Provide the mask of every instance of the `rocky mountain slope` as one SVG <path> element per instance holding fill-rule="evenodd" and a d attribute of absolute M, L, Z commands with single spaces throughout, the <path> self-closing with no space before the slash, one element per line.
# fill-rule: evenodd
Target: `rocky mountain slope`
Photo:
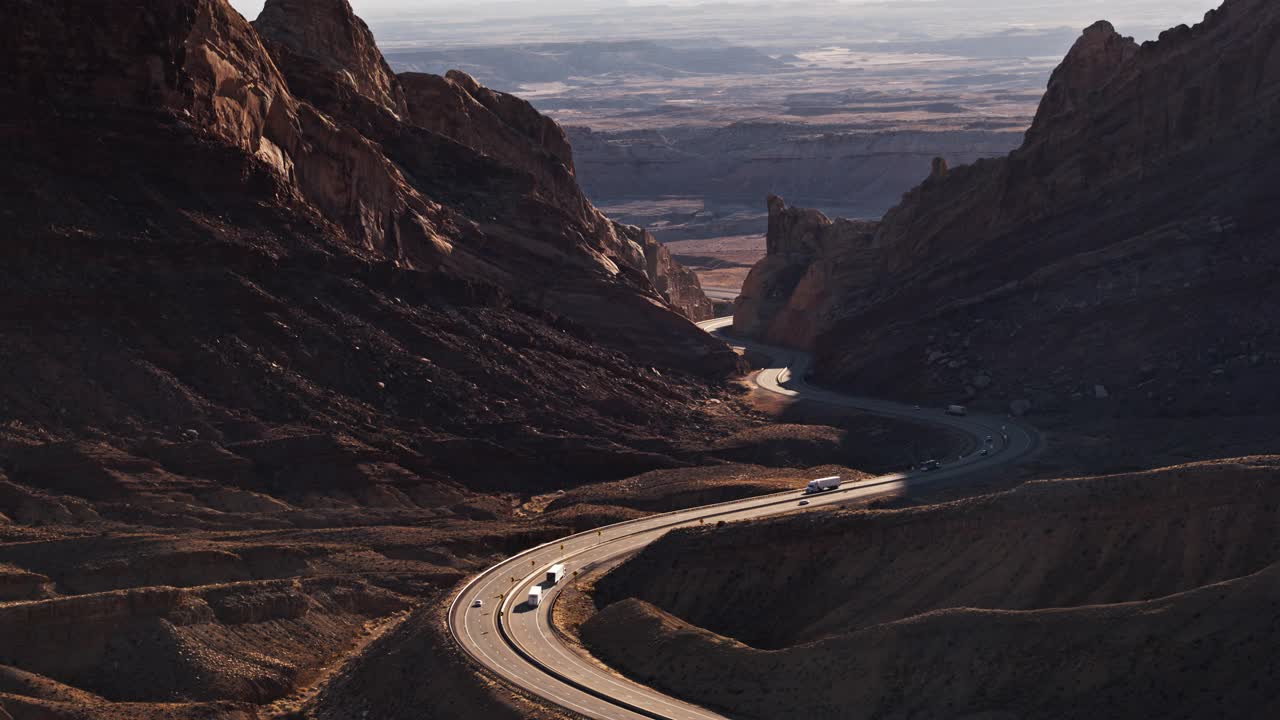
<path fill-rule="evenodd" d="M 171 441 L 182 431 L 219 443 L 259 441 L 276 427 L 389 428 L 476 438 L 524 425 L 561 435 L 567 418 L 581 430 L 642 417 L 700 385 L 735 369 L 735 357 L 673 311 L 657 288 L 691 296 L 683 311 L 698 317 L 704 299 L 678 279 L 681 269 L 639 230 L 614 225 L 592 208 L 573 184 L 570 152 L 557 128 L 519 100 L 447 78 L 455 105 L 420 98 L 388 73 L 369 35 L 344 2 L 270 3 L 259 24 L 273 54 L 239 15 L 217 0 L 183 3 L 72 21 L 68 5 L 18 3 L 14 14 L 35 31 L 9 37 L 7 127 L 15 152 L 5 176 L 7 207 L 6 321 L 13 332 L 4 383 L 10 435 L 22 442 L 157 435 Z M 581 421 L 582 412 L 557 412 L 554 397 L 577 396 L 573 405 L 587 407 L 596 403 L 638 403 L 633 411 Z M 415 111 L 475 131 L 470 146 L 400 115 Z M 563 385 L 582 361 L 631 380 Z M 350 46 L 307 45 L 327 37 L 351 40 Z"/>
<path fill-rule="evenodd" d="M 809 513 L 766 521 L 675 531 L 596 583 L 596 601 L 605 607 L 582 630 L 591 651 L 616 668 L 696 702 L 742 717 L 1130 717 L 1155 713 L 1194 717 L 1222 712 L 1256 718 L 1276 712 L 1276 669 L 1265 648 L 1276 641 L 1275 601 L 1280 570 L 1280 539 L 1275 530 L 1280 487 L 1280 464 L 1275 457 L 1255 457 L 1115 476 L 1034 482 L 1001 494 L 905 510 Z"/>
<path fill-rule="evenodd" d="M 333 673 L 384 673 L 385 656 L 374 653 L 354 668 L 343 663 L 363 647 L 427 648 L 433 674 L 454 681 L 359 699 L 365 713 L 437 717 L 540 717 L 542 711 L 476 683 L 441 643 L 432 609 L 465 574 L 499 555 L 567 532 L 553 523 L 515 522 L 520 501 L 531 493 L 686 464 L 722 431 L 743 426 L 724 380 L 738 370 L 738 357 L 690 323 L 710 309 L 692 277 L 643 231 L 610 222 L 585 200 L 575 181 L 571 151 L 559 127 L 516 98 L 487 90 L 464 77 L 395 76 L 345 0 L 270 0 L 255 28 L 222 0 L 10 1 L 0 33 L 0 127 L 6 150 L 0 186 L 0 561 L 0 717 L 259 717 L 298 708 Z M 313 699 L 306 711 L 343 717 L 350 694 Z"/>
<path fill-rule="evenodd" d="M 1259 0 L 1229 0 L 1193 28 L 1178 27 L 1141 47 L 1102 22 L 1088 28 L 1057 70 L 1022 146 L 1007 157 L 949 169 L 942 163 L 875 227 L 815 248 L 780 227 L 771 244 L 775 251 L 750 277 L 735 322 L 759 336 L 813 348 L 820 379 L 870 393 L 935 401 L 964 400 L 992 409 L 1184 416 L 1259 414 L 1274 407 L 1280 387 L 1280 336 L 1269 320 L 1277 309 L 1274 183 L 1273 155 L 1280 141 L 1272 118 L 1280 86 L 1275 60 L 1280 8 Z M 826 220 L 798 224 L 800 233 Z M 791 318 L 812 317 L 799 327 Z"/>

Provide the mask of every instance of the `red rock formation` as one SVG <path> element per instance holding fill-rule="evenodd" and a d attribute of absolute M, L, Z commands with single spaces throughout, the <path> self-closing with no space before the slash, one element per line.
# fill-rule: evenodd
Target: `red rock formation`
<path fill-rule="evenodd" d="M 788 208 L 782 198 L 770 195 L 766 257 L 752 269 L 735 304 L 734 325 L 739 332 L 802 348 L 809 348 L 824 320 L 823 313 L 833 291 L 842 286 L 866 279 L 863 275 L 871 265 L 870 249 L 874 224 L 840 219 L 833 221 L 816 210 Z"/>
<path fill-rule="evenodd" d="M 553 254 L 594 271 L 617 276 L 620 264 L 638 271 L 649 280 L 637 282 L 637 290 L 652 292 L 663 280 L 649 272 L 645 248 L 592 207 L 574 179 L 572 153 L 562 129 L 523 100 L 484 88 L 464 73 L 453 72 L 444 78 L 413 73 L 402 78 L 390 73 L 367 27 L 354 16 L 346 0 L 325 0 L 320 3 L 271 0 L 255 24 L 294 91 L 332 117 L 354 126 L 408 173 L 404 181 L 421 195 L 435 199 L 472 217 L 485 233 L 502 232 L 502 241 L 537 255 Z M 678 293 L 653 293 L 654 298 L 685 300 L 673 303 L 683 314 L 698 320 L 710 316 L 699 286 L 683 283 Z M 467 267 L 502 285 L 520 284 L 522 272 L 510 277 L 498 258 L 484 259 L 498 268 Z M 495 194 L 492 185 L 500 179 L 509 189 Z M 453 176 L 445 183 L 441 165 L 448 163 Z M 559 303 L 556 310 L 574 314 L 573 306 Z M 463 152 L 442 138 L 458 143 L 475 152 Z M 495 217 L 495 200 L 507 203 Z M 578 241 L 564 244 L 565 235 L 573 235 Z M 350 78 L 366 76 L 371 80 L 355 83 Z M 485 227 L 497 220 L 504 228 Z M 595 318 L 591 322 L 610 322 L 609 318 Z"/>
<path fill-rule="evenodd" d="M 1255 413 L 1280 389 L 1280 369 L 1264 351 L 1280 342 L 1280 331 L 1267 320 L 1280 306 L 1268 269 L 1280 260 L 1270 234 L 1277 208 L 1266 191 L 1276 172 L 1267 159 L 1280 145 L 1272 115 L 1280 90 L 1275 37 L 1280 31 L 1280 7 L 1257 0 L 1230 0 L 1194 28 L 1179 27 L 1140 47 L 1103 22 L 1088 28 L 1053 75 L 1039 112 L 1021 147 L 1005 158 L 937 171 L 887 214 L 875 232 L 866 275 L 829 282 L 825 298 L 812 311 L 818 375 L 868 392 L 937 401 L 964 399 L 993 408 L 1071 409 L 1094 412 L 1104 407 L 1139 413 Z M 779 298 L 743 327 L 775 340 L 797 342 L 775 319 L 792 301 Z M 762 286 L 789 286 L 773 279 L 803 273 L 815 261 L 789 262 L 776 253 L 761 264 Z M 781 244 L 804 243 L 805 228 L 791 228 L 798 236 Z M 845 248 L 818 259 L 835 260 Z"/>
<path fill-rule="evenodd" d="M 665 299 L 674 307 L 691 320 L 700 321 L 713 318 L 715 311 L 714 304 L 704 293 L 696 273 L 674 260 L 668 248 L 657 240 L 647 231 L 635 226 L 615 224 L 613 229 L 621 236 L 643 248 L 645 259 L 645 272 Z"/>
<path fill-rule="evenodd" d="M 524 103 L 474 86 L 457 74 L 445 82 L 471 117 L 469 145 L 405 121 L 412 104 L 345 3 L 272 3 L 266 15 L 280 62 L 273 61 L 252 27 L 221 0 L 105 5 L 90 12 L 65 1 L 15 3 L 1 37 L 0 68 L 15 81 L 0 89 L 7 146 L 15 149 L 0 181 L 9 198 L 0 297 L 9 339 L 3 360 L 6 441 L 94 440 L 105 450 L 80 453 L 67 473 L 40 470 L 59 457 L 22 450 L 18 484 L 53 483 L 65 494 L 104 499 L 144 492 L 143 486 L 212 496 L 208 479 L 250 485 L 244 499 L 264 491 L 262 471 L 233 449 L 236 443 L 305 435 L 351 438 L 386 449 L 389 434 L 404 433 L 393 456 L 354 458 L 300 493 L 342 491 L 362 501 L 401 502 L 406 497 L 457 502 L 453 473 L 492 488 L 558 473 L 540 453 L 595 465 L 603 453 L 564 451 L 574 438 L 604 437 L 611 446 L 628 436 L 679 435 L 678 425 L 697 422 L 674 397 L 706 394 L 692 376 L 715 377 L 737 367 L 734 355 L 671 310 L 667 297 L 695 317 L 706 312 L 698 287 L 644 233 L 616 227 L 587 203 L 573 182 L 570 153 L 556 127 Z M 491 427 L 508 427 L 491 472 L 474 479 L 463 447 L 489 444 Z M 80 512 L 36 495 L 2 509 L 8 519 Z M 185 458 L 154 437 L 177 441 L 191 431 L 205 445 Z M 610 397 L 637 394 L 629 419 L 609 417 Z M 605 374 L 564 386 L 580 365 Z M 642 462 L 671 463 L 647 441 Z M 112 453 L 126 451 L 127 468 L 113 471 Z M 42 332 L 17 331 L 33 321 Z"/>
<path fill-rule="evenodd" d="M 291 76 L 292 84 L 300 90 L 304 88 L 319 106 L 349 102 L 350 95 L 359 95 L 398 116 L 408 116 L 408 107 L 404 91 L 378 48 L 371 32 L 345 0 L 272 0 L 266 3 L 254 26 L 262 36 L 270 39 L 272 56 L 291 73 L 311 71 L 308 77 Z"/>
<path fill-rule="evenodd" d="M 513 497 L 687 464 L 719 419 L 712 403 L 739 359 L 676 312 L 666 298 L 696 310 L 698 296 L 679 294 L 678 270 L 642 232 L 617 228 L 580 196 L 559 128 L 522 103 L 452 78 L 447 82 L 468 115 L 452 115 L 456 137 L 413 123 L 411 100 L 345 2 L 272 3 L 264 17 L 271 48 L 224 0 L 13 0 L 0 27 L 0 139 L 6 149 L 0 186 L 0 514 L 0 717 L 257 718 L 264 704 L 321 684 L 328 672 L 392 625 L 439 679 L 403 701 L 403 687 L 331 691 L 311 704 L 340 718 L 348 701 L 383 718 L 420 717 L 423 707 L 444 706 L 433 718 L 548 716 L 480 684 L 448 645 L 434 613 L 451 587 L 494 556 L 564 535 L 566 527 L 513 519 Z M 374 663 L 372 676 L 405 667 L 397 655 Z M 414 621 L 399 611 L 416 604 L 428 606 Z"/>

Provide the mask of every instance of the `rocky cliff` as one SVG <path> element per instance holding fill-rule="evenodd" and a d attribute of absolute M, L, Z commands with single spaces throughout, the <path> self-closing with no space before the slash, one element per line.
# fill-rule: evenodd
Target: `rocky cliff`
<path fill-rule="evenodd" d="M 1280 261 L 1274 236 L 1276 207 L 1269 194 L 1276 170 L 1268 160 L 1280 142 L 1272 117 L 1280 85 L 1275 58 L 1280 9 L 1259 0 L 1230 0 L 1194 28 L 1178 27 L 1141 47 L 1102 22 L 1087 29 L 1052 77 L 1038 114 L 1021 147 L 1004 158 L 936 170 L 883 218 L 869 242 L 792 260 L 777 252 L 760 267 L 756 286 L 784 288 L 768 307 L 745 303 L 739 311 L 746 328 L 771 339 L 804 344 L 816 351 L 819 377 L 866 392 L 935 401 L 963 399 L 993 409 L 1135 413 L 1143 415 L 1252 414 L 1272 408 L 1280 388 L 1280 331 L 1270 322 L 1280 299 L 1271 269 Z M 852 252 L 866 270 L 851 279 L 836 278 L 824 285 L 823 299 L 810 311 L 811 285 L 797 284 L 791 300 L 785 275 L 801 275 Z M 793 334 L 782 315 L 789 306 L 805 307 L 817 329 Z"/>
<path fill-rule="evenodd" d="M 435 613 L 454 584 L 498 555 L 566 534 L 566 528 L 515 514 L 525 495 L 691 463 L 714 438 L 739 359 L 681 315 L 705 314 L 705 298 L 647 233 L 612 223 L 583 199 L 563 132 L 518 99 L 488 91 L 463 77 L 402 79 L 389 71 L 369 33 L 344 0 L 269 2 L 256 29 L 222 0 L 109 0 L 98 2 L 12 0 L 0 31 L 0 131 L 6 151 L 0 188 L 0 536 L 0 717 L 258 717 L 276 700 L 292 707 L 359 653 L 357 672 L 400 679 L 400 652 L 417 652 L 433 681 L 371 693 L 369 683 L 311 698 L 308 711 L 331 717 L 547 717 L 547 713 L 478 683 L 442 636 Z M 378 654 L 362 651 L 394 628 Z"/>
<path fill-rule="evenodd" d="M 518 100 L 483 90 L 459 77 L 444 80 L 481 120 L 454 117 L 464 143 L 406 119 L 458 107 L 423 102 L 386 71 L 369 33 L 343 0 L 319 3 L 270 2 L 259 22 L 273 55 L 248 23 L 220 0 L 192 0 L 75 18 L 70 3 L 17 3 L 12 15 L 31 31 L 6 38 L 6 130 L 16 150 L 3 182 L 10 198 L 4 283 L 9 324 L 39 321 L 40 334 L 23 333 L 6 360 L 6 403 L 28 439 L 74 437 L 85 428 L 124 438 L 188 427 L 217 442 L 261 438 L 271 426 L 332 417 L 340 428 L 355 418 L 474 436 L 475 428 L 536 412 L 533 426 L 590 428 L 578 410 L 561 414 L 539 402 L 516 411 L 552 378 L 577 374 L 567 366 L 591 356 L 650 378 L 659 366 L 682 378 L 714 378 L 735 368 L 733 355 L 672 310 L 667 296 L 696 318 L 706 314 L 706 301 L 684 273 L 643 232 L 615 225 L 586 203 L 573 181 L 569 149 L 555 126 Z M 244 409 L 267 425 L 229 420 Z M 639 406 L 654 401 L 646 392 L 624 391 Z M 82 366 L 79 353 L 90 351 L 97 361 Z M 599 401 L 620 394 L 601 385 Z"/>
<path fill-rule="evenodd" d="M 871 246 L 875 223 L 828 218 L 819 211 L 787 207 L 782 197 L 770 196 L 765 258 L 751 269 L 735 305 L 734 324 L 737 330 L 752 336 L 769 338 L 773 342 L 809 348 L 822 325 L 824 310 L 836 288 L 851 285 L 861 285 L 874 279 L 868 272 L 874 265 L 875 257 Z"/>
<path fill-rule="evenodd" d="M 508 228 L 507 244 L 536 243 L 539 254 L 558 244 L 566 262 L 586 263 L 589 268 L 619 274 L 625 269 L 642 273 L 650 285 L 674 286 L 673 275 L 651 275 L 644 245 L 592 207 L 577 185 L 570 146 L 559 126 L 521 99 L 484 88 L 463 72 L 451 72 L 445 77 L 409 73 L 403 79 L 390 73 L 367 27 L 353 14 L 346 0 L 327 0 L 319 3 L 273 0 L 254 24 L 295 92 L 331 116 L 345 121 L 382 146 L 390 159 L 408 172 L 408 179 L 418 190 L 482 217 L 498 198 L 511 203 L 501 217 Z M 681 282 L 674 296 L 686 299 L 682 304 L 669 293 L 659 296 L 696 321 L 710 317 L 699 306 L 700 287 Z M 455 182 L 442 182 L 441 157 L 455 155 L 474 165 L 470 173 L 483 179 L 480 183 L 466 183 L 468 173 L 456 173 Z M 497 194 L 488 186 L 503 177 L 510 190 Z M 567 226 L 576 237 L 574 244 L 557 242 Z M 460 152 L 442 139 L 462 145 L 472 152 Z M 592 320 L 606 325 L 618 319 L 602 317 Z M 499 172 L 486 171 L 485 163 L 500 165 Z"/>

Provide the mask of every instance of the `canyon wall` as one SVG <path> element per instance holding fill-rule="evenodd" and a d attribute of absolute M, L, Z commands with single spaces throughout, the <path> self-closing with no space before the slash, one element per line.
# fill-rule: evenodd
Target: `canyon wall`
<path fill-rule="evenodd" d="M 815 351 L 818 377 L 862 392 L 934 402 L 962 401 L 995 410 L 1096 412 L 1153 415 L 1253 414 L 1274 406 L 1280 390 L 1280 329 L 1268 320 L 1279 309 L 1273 269 L 1280 260 L 1274 235 L 1276 207 L 1265 190 L 1276 180 L 1269 158 L 1280 142 L 1274 117 L 1280 82 L 1275 63 L 1280 11 L 1258 0 L 1230 0 L 1194 28 L 1178 27 L 1141 47 L 1102 22 L 1088 28 L 1053 75 L 1038 114 L 1021 147 L 1008 156 L 950 168 L 943 162 L 882 219 L 869 243 L 860 239 L 826 254 L 787 256 L 788 241 L 759 267 L 755 287 L 776 287 L 782 296 L 762 305 L 748 299 L 739 309 L 744 326 L 761 338 L 799 344 Z M 813 283 L 792 284 L 787 278 L 835 264 L 852 252 L 863 272 L 825 284 L 820 302 L 812 303 Z M 804 307 L 816 328 L 793 333 L 782 317 L 790 307 Z"/>
<path fill-rule="evenodd" d="M 13 334 L 3 391 L 23 442 L 79 439 L 92 427 L 97 439 L 129 445 L 152 432 L 174 441 L 185 428 L 222 445 L 271 437 L 274 433 L 365 437 L 376 427 L 422 428 L 476 441 L 498 425 L 527 418 L 565 443 L 610 425 L 654 422 L 685 413 L 641 385 L 681 383 L 679 394 L 735 371 L 737 358 L 679 314 L 701 320 L 710 309 L 695 280 L 644 232 L 613 223 L 589 205 L 574 181 L 571 152 L 559 128 L 520 100 L 481 88 L 460 75 L 408 83 L 387 72 L 372 38 L 345 2 L 269 2 L 257 30 L 220 0 L 193 0 L 127 12 L 115 6 L 78 18 L 69 3 L 17 3 L 14 22 L 41 32 L 12 35 L 0 62 L 15 82 L 4 90 L 15 153 L 2 182 L 14 199 L 4 250 L 7 321 L 14 328 L 37 322 L 42 332 Z M 635 376 L 640 384 L 623 388 L 602 376 L 570 384 L 568 394 L 588 393 L 569 405 L 528 400 L 545 393 L 563 396 L 572 365 L 587 362 Z M 626 418 L 586 418 L 583 407 L 605 408 L 620 394 L 635 411 Z M 418 438 L 438 447 L 428 455 L 457 454 L 439 439 Z"/>
<path fill-rule="evenodd" d="M 306 703 L 308 717 L 546 718 L 554 714 L 479 682 L 443 633 L 435 612 L 462 578 L 505 554 L 566 534 L 567 527 L 516 516 L 523 496 L 690 463 L 719 420 L 712 409 L 731 398 L 738 357 L 692 324 L 710 311 L 697 283 L 644 231 L 615 223 L 594 209 L 577 186 L 570 147 L 559 127 L 517 98 L 489 91 L 463 75 L 402 77 L 390 72 L 369 32 L 344 0 L 269 0 L 255 28 L 223 0 L 12 1 L 0 31 L 0 127 L 7 153 L 0 171 L 0 337 L 0 717 L 250 718 Z M 348 672 L 401 679 L 404 651 L 430 681 L 389 686 L 326 684 Z"/>

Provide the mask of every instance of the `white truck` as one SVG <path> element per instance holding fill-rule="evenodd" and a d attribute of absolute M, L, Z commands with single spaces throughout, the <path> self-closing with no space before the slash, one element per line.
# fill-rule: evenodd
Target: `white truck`
<path fill-rule="evenodd" d="M 841 485 L 841 478 L 838 476 L 834 476 L 810 481 L 805 488 L 805 494 L 813 494 L 828 491 L 832 491 L 838 489 Z"/>
<path fill-rule="evenodd" d="M 553 565 L 547 570 L 546 577 L 546 583 L 550 585 L 555 585 L 565 576 L 565 567 L 563 563 L 558 563 Z"/>
<path fill-rule="evenodd" d="M 527 605 L 532 608 L 538 607 L 540 603 L 542 595 L 542 586 L 536 585 L 530 589 L 527 601 Z"/>
<path fill-rule="evenodd" d="M 967 408 L 962 405 L 949 405 L 946 409 L 946 414 L 953 416 L 960 416 L 962 417 L 967 415 Z"/>

